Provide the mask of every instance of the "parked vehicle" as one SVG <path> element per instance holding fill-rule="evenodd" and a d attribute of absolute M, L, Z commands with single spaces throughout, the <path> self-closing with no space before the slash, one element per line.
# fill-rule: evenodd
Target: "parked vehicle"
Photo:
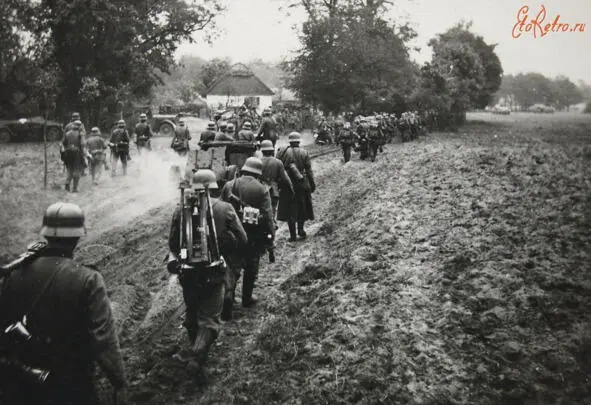
<path fill-rule="evenodd" d="M 62 139 L 63 133 L 63 129 L 62 124 L 54 121 L 47 121 L 42 117 L 32 117 L 30 118 L 23 118 L 12 120 L 0 120 L 0 143 L 34 141 L 43 141 L 44 126 L 46 125 L 47 131 L 47 140 L 52 142 Z"/>

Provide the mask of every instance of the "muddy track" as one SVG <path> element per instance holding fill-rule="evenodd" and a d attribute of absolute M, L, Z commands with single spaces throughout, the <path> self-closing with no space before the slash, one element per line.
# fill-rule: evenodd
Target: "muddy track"
<path fill-rule="evenodd" d="M 172 367 L 168 363 L 171 355 L 177 352 L 185 332 L 179 330 L 184 310 L 180 287 L 174 277 L 170 277 L 165 268 L 164 257 L 167 252 L 167 242 L 170 217 L 175 204 L 176 190 L 166 190 L 167 194 L 151 200 L 153 190 L 134 184 L 134 179 L 118 179 L 114 190 L 108 190 L 113 196 L 97 202 L 90 214 L 90 235 L 79 248 L 77 260 L 96 269 L 102 273 L 108 286 L 129 380 L 139 398 L 145 398 L 144 385 L 151 391 L 151 380 L 159 381 L 153 388 L 161 391 L 161 369 L 168 370 Z M 309 144 L 310 156 L 313 160 L 336 152 L 339 148 L 326 149 Z M 140 214 L 136 215 L 131 209 L 137 209 Z M 239 309 L 236 316 L 242 316 Z"/>

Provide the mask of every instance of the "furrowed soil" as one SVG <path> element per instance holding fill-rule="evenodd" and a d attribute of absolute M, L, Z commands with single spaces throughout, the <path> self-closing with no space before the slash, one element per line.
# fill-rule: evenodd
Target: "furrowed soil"
<path fill-rule="evenodd" d="M 4 145 L 0 155 L 2 258 L 7 259 L 20 252 L 38 231 L 44 208 L 57 199 L 78 202 L 87 212 L 88 234 L 79 248 L 78 261 L 97 267 L 106 278 L 126 364 L 130 403 L 234 404 L 273 403 L 298 404 L 588 404 L 591 400 L 591 265 L 591 172 L 591 117 L 571 114 L 493 116 L 475 113 L 468 124 L 455 133 L 434 133 L 413 142 L 388 144 L 375 163 L 360 161 L 357 154 L 346 165 L 336 152 L 313 159 L 318 188 L 314 196 L 316 219 L 307 224 L 308 239 L 288 244 L 285 224 L 277 233 L 277 263 L 269 264 L 264 258 L 255 292 L 261 300 L 255 308 L 235 310 L 235 320 L 224 324 L 207 366 L 207 384 L 197 384 L 192 374 L 171 356 L 187 343 L 182 323 L 183 309 L 180 287 L 164 268 L 169 223 L 178 193 L 167 172 L 175 157 L 166 153 L 168 140 L 159 140 L 150 162 L 138 168 L 142 159 L 134 157 L 128 178 L 107 178 L 92 190 L 87 178 L 76 196 L 57 189 L 63 184 L 53 149 L 49 191 L 42 191 L 42 148 L 29 145 Z"/>

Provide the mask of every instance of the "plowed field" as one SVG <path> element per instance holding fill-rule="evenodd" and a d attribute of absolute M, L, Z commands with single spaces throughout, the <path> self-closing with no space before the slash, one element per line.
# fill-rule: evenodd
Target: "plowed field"
<path fill-rule="evenodd" d="M 591 402 L 591 189 L 591 116 L 563 114 L 494 116 L 476 113 L 465 127 L 454 133 L 434 133 L 413 142 L 388 144 L 375 163 L 360 161 L 356 153 L 347 165 L 336 152 L 313 160 L 318 187 L 314 197 L 317 220 L 307 224 L 308 240 L 288 245 L 285 224 L 277 234 L 277 262 L 271 265 L 264 259 L 255 293 L 262 301 L 253 309 L 237 309 L 234 321 L 226 323 L 209 359 L 206 385 L 197 384 L 190 373 L 171 357 L 185 344 L 180 285 L 166 271 L 163 261 L 167 246 L 168 226 L 179 191 L 167 176 L 175 157 L 167 151 L 167 140 L 157 140 L 157 149 L 147 162 L 134 155 L 128 177 L 106 178 L 93 189 L 85 177 L 78 195 L 64 193 L 56 146 L 50 147 L 50 190 L 42 191 L 42 148 L 38 145 L 3 145 L 0 154 L 0 216 L 3 239 L 0 258 L 10 259 L 36 238 L 44 208 L 55 200 L 75 201 L 87 212 L 88 234 L 79 248 L 77 260 L 101 270 L 108 285 L 125 358 L 131 403 L 236 404 L 347 404 L 587 404 Z"/>

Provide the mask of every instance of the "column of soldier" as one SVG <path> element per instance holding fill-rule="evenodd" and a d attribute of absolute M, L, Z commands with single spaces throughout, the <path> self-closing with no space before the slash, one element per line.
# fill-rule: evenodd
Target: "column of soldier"
<path fill-rule="evenodd" d="M 2 289 L 0 295 L 0 352 L 0 400 L 1 404 L 94 404 L 99 402 L 94 380 L 93 367 L 98 364 L 113 385 L 113 401 L 118 404 L 125 403 L 126 381 L 120 348 L 104 279 L 100 273 L 73 260 L 74 251 L 80 239 L 86 234 L 84 213 L 77 204 L 59 202 L 51 205 L 44 214 L 41 234 L 47 241 L 33 245 L 19 258 L 1 269 Z M 188 346 L 174 356 L 196 377 L 197 383 L 203 383 L 203 370 L 210 348 L 220 332 L 221 320 L 231 321 L 235 304 L 235 287 L 243 270 L 241 305 L 247 309 L 258 303 L 253 293 L 258 274 L 261 256 L 274 245 L 277 221 L 287 222 L 290 244 L 306 238 L 305 221 L 314 219 L 311 195 L 316 188 L 309 156 L 300 146 L 301 136 L 296 132 L 289 134 L 289 145 L 278 150 L 275 158 L 274 135 L 269 131 L 270 113 L 265 111 L 261 129 L 256 136 L 247 129 L 249 125 L 244 123 L 240 139 L 259 139 L 262 158 L 249 157 L 241 168 L 239 177 L 227 180 L 210 170 L 195 170 L 190 179 L 192 191 L 195 195 L 208 194 L 222 263 L 209 271 L 184 271 L 182 267 L 183 250 L 180 243 L 181 209 L 177 208 L 173 215 L 169 238 L 170 257 L 167 268 L 172 273 L 177 274 L 182 287 L 186 310 L 184 323 L 188 336 Z M 66 132 L 64 143 L 65 151 L 85 131 L 75 116 L 74 122 Z M 110 137 L 110 148 L 127 139 L 120 135 Z M 258 218 L 258 226 L 245 219 L 247 212 Z M 119 158 L 124 162 L 127 149 L 121 149 Z M 125 134 L 120 121 L 118 134 Z M 88 146 L 93 137 L 85 141 Z"/>

